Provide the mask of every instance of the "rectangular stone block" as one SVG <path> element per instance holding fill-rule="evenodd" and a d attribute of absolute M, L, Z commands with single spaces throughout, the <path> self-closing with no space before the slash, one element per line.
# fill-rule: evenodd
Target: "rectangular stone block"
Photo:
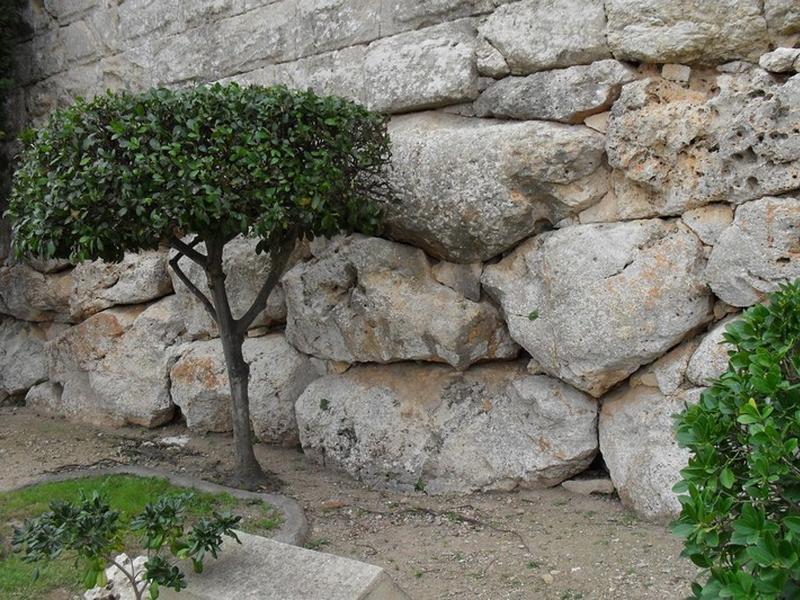
<path fill-rule="evenodd" d="M 368 45 L 365 63 L 365 81 L 367 106 L 376 111 L 399 112 L 422 109 L 471 100 L 478 96 L 478 78 L 475 49 L 476 44 L 475 31 L 470 20 L 465 19 L 383 39 Z"/>
<path fill-rule="evenodd" d="M 296 42 L 297 56 L 308 56 L 327 51 L 370 42 L 381 37 L 381 3 L 375 0 L 298 0 Z"/>
<path fill-rule="evenodd" d="M 364 83 L 364 72 L 365 46 L 355 46 L 341 50 L 276 65 L 267 65 L 261 68 L 221 80 L 222 84 L 233 80 L 243 85 L 259 85 L 268 86 L 282 84 L 289 87 L 303 90 L 310 89 L 319 94 L 340 96 L 359 102 L 365 102 Z"/>
<path fill-rule="evenodd" d="M 191 80 L 205 81 L 218 79 L 262 66 L 267 63 L 288 61 L 295 58 L 296 0 L 283 0 L 228 18 L 210 21 L 201 26 L 189 30 L 184 34 L 154 41 L 154 64 L 158 70 L 156 77 L 159 83 L 168 84 Z"/>
<path fill-rule="evenodd" d="M 187 574 L 188 588 L 179 593 L 162 588 L 160 597 L 164 600 L 260 600 L 271 598 L 286 600 L 324 599 L 329 600 L 408 600 L 408 596 L 394 584 L 384 570 L 376 566 L 345 558 L 292 546 L 261 537 L 238 532 L 242 545 L 226 539 L 218 560 L 208 559 L 202 574 L 193 573 L 190 565 L 183 570 Z"/>

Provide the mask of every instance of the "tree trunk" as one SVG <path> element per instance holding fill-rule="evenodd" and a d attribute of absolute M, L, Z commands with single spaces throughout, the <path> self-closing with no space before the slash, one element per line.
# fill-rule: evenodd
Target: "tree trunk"
<path fill-rule="evenodd" d="M 236 460 L 236 470 L 234 474 L 234 482 L 238 488 L 254 489 L 265 482 L 266 476 L 255 456 L 253 448 L 253 433 L 250 420 L 249 401 L 249 365 L 244 359 L 242 349 L 245 334 L 239 330 L 232 315 L 225 287 L 225 275 L 222 265 L 222 251 L 224 244 L 217 242 L 207 242 L 208 263 L 206 273 L 217 315 L 217 324 L 219 329 L 230 385 L 232 401 L 232 419 Z"/>

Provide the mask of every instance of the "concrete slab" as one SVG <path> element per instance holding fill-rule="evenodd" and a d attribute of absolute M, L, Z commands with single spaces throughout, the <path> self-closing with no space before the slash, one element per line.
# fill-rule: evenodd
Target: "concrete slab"
<path fill-rule="evenodd" d="M 384 570 L 376 566 L 349 559 L 285 544 L 258 536 L 238 532 L 242 545 L 226 539 L 219 559 L 207 558 L 203 574 L 195 574 L 189 565 L 183 565 L 189 587 L 179 593 L 161 588 L 160 600 L 409 600 L 408 596 L 398 588 Z"/>

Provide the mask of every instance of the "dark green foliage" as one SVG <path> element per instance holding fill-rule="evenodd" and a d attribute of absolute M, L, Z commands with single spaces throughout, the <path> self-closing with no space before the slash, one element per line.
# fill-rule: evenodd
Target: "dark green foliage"
<path fill-rule="evenodd" d="M 21 12 L 26 0 L 0 0 L 0 142 L 4 139 L 5 135 L 4 131 L 5 117 L 4 111 L 7 92 L 13 87 L 14 83 L 12 76 L 14 69 L 14 51 L 19 38 L 26 33 L 28 28 L 21 18 Z"/>
<path fill-rule="evenodd" d="M 682 513 L 674 525 L 675 533 L 686 538 L 684 554 L 707 571 L 707 581 L 694 585 L 694 598 L 770 599 L 800 597 L 800 435 L 800 281 L 772 293 L 767 304 L 754 306 L 726 328 L 725 341 L 732 345 L 728 369 L 703 395 L 697 405 L 688 407 L 677 419 L 677 439 L 693 453 L 676 489 L 681 495 Z"/>
<path fill-rule="evenodd" d="M 344 99 L 274 87 L 268 88 L 218 84 L 177 91 L 157 88 L 140 94 L 110 93 L 54 113 L 46 126 L 28 139 L 15 178 L 8 214 L 13 222 L 17 252 L 78 261 L 93 258 L 120 260 L 124 251 L 152 248 L 173 236 L 196 234 L 199 239 L 230 239 L 240 233 L 263 239 L 265 248 L 290 231 L 293 237 L 330 235 L 345 231 L 375 232 L 381 222 L 377 200 L 387 195 L 385 181 L 380 175 L 389 154 L 385 118 Z"/>
<path fill-rule="evenodd" d="M 122 549 L 122 542 L 126 529 L 118 511 L 114 511 L 103 496 L 95 492 L 90 497 L 82 494 L 79 503 L 52 502 L 49 511 L 34 519 L 26 520 L 22 528 L 15 530 L 13 544 L 15 551 L 24 553 L 24 559 L 29 562 L 45 561 L 58 558 L 66 553 L 74 554 L 78 562 L 86 566 L 83 582 L 87 588 L 106 585 L 105 569 L 108 563 L 113 563 L 114 554 Z M 238 540 L 233 529 L 239 521 L 239 517 L 214 513 L 212 517 L 201 518 L 187 531 L 186 508 L 192 499 L 191 493 L 164 497 L 154 503 L 146 505 L 143 512 L 131 521 L 130 530 L 139 535 L 142 546 L 147 552 L 148 559 L 144 566 L 144 574 L 134 573 L 132 565 L 117 565 L 127 576 L 137 598 L 142 598 L 143 584 L 135 586 L 133 582 L 146 581 L 150 586 L 150 598 L 154 600 L 159 596 L 159 586 L 165 586 L 179 591 L 187 587 L 185 577 L 178 566 L 164 554 L 168 551 L 175 559 L 190 559 L 196 572 L 201 572 L 205 555 L 210 554 L 216 559 L 225 535 Z"/>
<path fill-rule="evenodd" d="M 8 142 L 6 104 L 8 93 L 15 83 L 12 77 L 15 68 L 14 59 L 15 48 L 20 38 L 29 32 L 27 24 L 21 19 L 21 10 L 25 4 L 25 0 L 0 0 L 0 217 L 6 204 L 6 197 L 10 188 L 11 168 L 10 160 L 11 148 L 3 142 Z M 0 223 L 0 244 L 3 244 L 3 234 L 4 224 Z M 4 248 L 0 248 L 1 255 Z"/>

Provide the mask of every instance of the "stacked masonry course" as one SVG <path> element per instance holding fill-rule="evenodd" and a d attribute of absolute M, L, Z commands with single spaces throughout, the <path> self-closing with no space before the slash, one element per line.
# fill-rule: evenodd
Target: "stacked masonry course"
<path fill-rule="evenodd" d="M 32 0 L 25 13 L 34 33 L 18 45 L 19 83 L 10 103 L 17 127 L 42 121 L 54 108 L 107 89 L 183 86 L 201 82 L 279 83 L 347 97 L 392 114 L 393 180 L 400 202 L 389 205 L 386 238 L 352 237 L 303 243 L 244 347 L 251 369 L 252 418 L 258 437 L 267 442 L 302 446 L 308 456 L 372 484 L 437 493 L 552 485 L 583 471 L 600 451 L 623 501 L 647 517 L 665 517 L 679 508 L 670 488 L 686 458 L 673 440 L 670 415 L 696 398 L 728 361 L 720 339 L 726 322 L 782 283 L 800 276 L 800 47 L 800 4 L 795 0 L 273 0 Z M 86 421 L 157 426 L 182 414 L 191 430 L 229 431 L 227 378 L 215 329 L 188 291 L 169 274 L 166 251 L 127 256 L 122 264 L 12 261 L 0 271 L 0 397 L 22 397 L 36 409 Z M 245 307 L 269 267 L 244 238 L 227 248 L 234 307 Z"/>

